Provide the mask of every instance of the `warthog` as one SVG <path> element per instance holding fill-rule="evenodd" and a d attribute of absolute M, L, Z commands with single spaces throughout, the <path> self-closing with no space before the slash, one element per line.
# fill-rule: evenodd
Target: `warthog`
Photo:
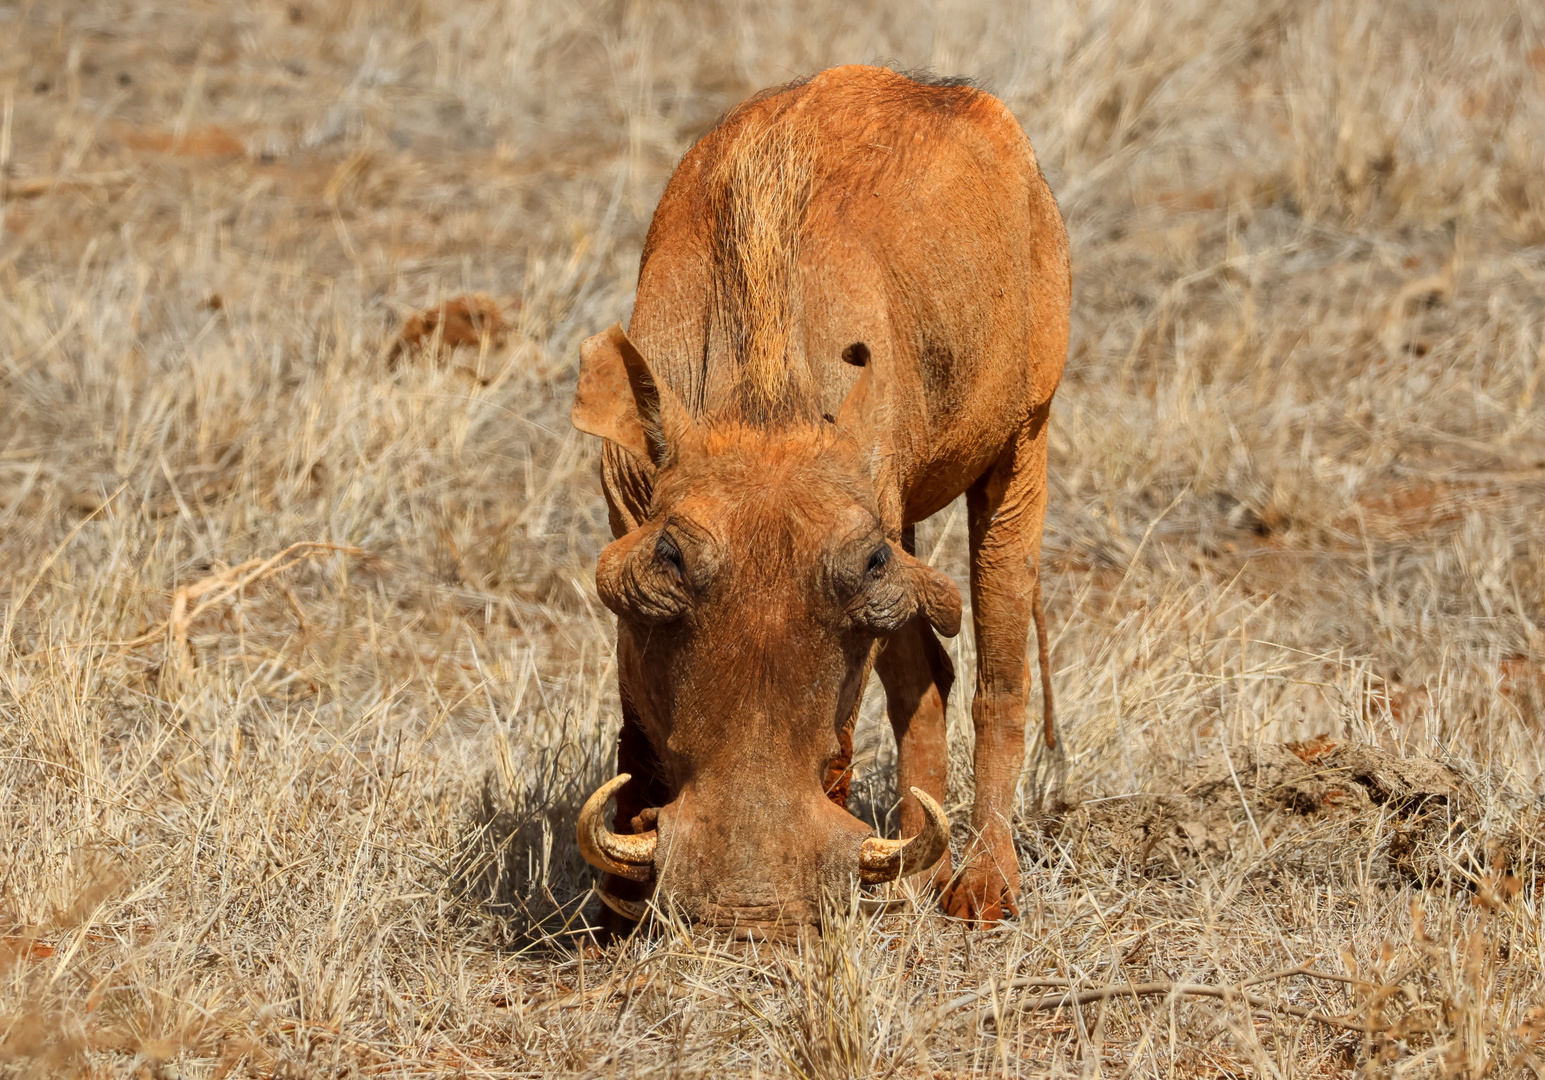
<path fill-rule="evenodd" d="M 948 914 L 984 921 L 1015 913 L 1019 877 L 1010 821 L 1025 754 L 1028 628 L 1036 615 L 1048 740 L 1052 729 L 1038 566 L 1046 499 L 1048 409 L 1066 360 L 1071 277 L 1065 228 L 1024 131 L 1000 100 L 965 83 L 849 65 L 763 93 L 736 109 L 688 152 L 667 184 L 646 239 L 632 321 L 585 340 L 572 423 L 603 439 L 602 478 L 615 540 L 598 558 L 597 592 L 618 618 L 619 775 L 591 796 L 580 816 L 581 852 L 606 875 L 602 895 L 614 911 L 635 917 L 652 890 L 702 925 L 777 936 L 817 919 L 823 896 L 849 897 L 855 879 L 870 883 L 930 870 Z M 978 671 L 973 701 L 975 785 L 971 838 L 952 874 L 942 800 L 946 782 L 945 708 L 954 670 L 936 635 L 958 632 L 962 601 L 953 581 L 913 555 L 912 524 L 933 514 L 966 493 Z M 846 810 L 854 722 L 871 666 L 878 671 L 899 750 L 902 840 L 881 839 Z"/>

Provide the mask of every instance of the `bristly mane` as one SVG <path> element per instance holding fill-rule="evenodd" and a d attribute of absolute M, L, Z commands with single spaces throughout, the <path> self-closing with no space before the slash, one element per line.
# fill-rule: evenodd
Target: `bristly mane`
<path fill-rule="evenodd" d="M 706 169 L 710 254 L 715 270 L 711 333 L 727 345 L 738 375 L 726 407 L 732 419 L 765 426 L 818 418 L 813 374 L 795 336 L 799 320 L 797 279 L 802 237 L 819 181 L 817 159 L 821 120 L 805 113 L 805 96 L 796 91 L 810 81 L 806 77 L 760 93 L 731 112 L 718 126 L 722 135 L 717 156 Z M 881 101 L 893 100 L 895 114 L 916 123 L 949 121 L 988 98 L 968 79 L 910 70 L 877 91 Z M 868 167 L 891 167 L 895 160 L 889 157 Z"/>
<path fill-rule="evenodd" d="M 892 68 L 900 75 L 916 84 L 924 87 L 944 89 L 982 89 L 981 85 L 973 77 L 961 75 L 943 75 L 926 68 L 898 69 Z"/>
<path fill-rule="evenodd" d="M 735 404 L 745 420 L 764 423 L 795 419 L 811 408 L 809 367 L 792 352 L 797 315 L 795 289 L 801 237 L 816 184 L 815 132 L 795 107 L 747 117 L 709 173 L 710 212 L 716 293 L 714 302 L 716 329 L 728 343 L 741 375 Z"/>

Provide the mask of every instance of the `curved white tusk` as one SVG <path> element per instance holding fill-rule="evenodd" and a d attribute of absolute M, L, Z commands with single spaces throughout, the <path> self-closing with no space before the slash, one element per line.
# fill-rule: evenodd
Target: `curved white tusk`
<path fill-rule="evenodd" d="M 597 893 L 605 906 L 620 916 L 635 922 L 641 922 L 648 913 L 648 905 L 642 902 L 629 900 L 618 897 L 604 890 L 597 888 Z"/>
<path fill-rule="evenodd" d="M 925 821 L 922 831 L 910 839 L 892 840 L 872 837 L 864 841 L 860 854 L 860 880 L 865 884 L 878 884 L 925 871 L 933 867 L 948 851 L 949 829 L 947 818 L 938 803 L 930 795 L 913 786 L 910 791 L 924 809 Z"/>
<path fill-rule="evenodd" d="M 615 777 L 592 794 L 581 809 L 577 825 L 578 841 L 581 854 L 590 865 L 623 878 L 640 882 L 649 880 L 654 871 L 653 863 L 659 834 L 654 830 L 641 834 L 622 835 L 612 832 L 605 823 L 605 809 L 612 796 L 631 779 L 631 775 L 624 773 Z"/>

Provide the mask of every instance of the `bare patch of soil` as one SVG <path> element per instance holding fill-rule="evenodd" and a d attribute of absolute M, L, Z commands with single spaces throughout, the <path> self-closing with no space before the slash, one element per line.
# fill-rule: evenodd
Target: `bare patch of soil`
<path fill-rule="evenodd" d="M 1088 802 L 1059 809 L 1039 820 L 1024 844 L 1037 861 L 1070 859 L 1079 869 L 1107 871 L 1120 865 L 1142 875 L 1192 877 L 1204 866 L 1255 852 L 1254 865 L 1268 879 L 1285 873 L 1346 879 L 1366 875 L 1378 883 L 1472 888 L 1519 874 L 1520 837 L 1532 816 L 1525 813 L 1496 817 L 1495 806 L 1510 803 L 1521 811 L 1523 799 L 1484 789 L 1489 783 L 1457 763 L 1418 757 L 1402 757 L 1374 745 L 1317 740 L 1224 749 L 1182 769 L 1163 790 Z"/>

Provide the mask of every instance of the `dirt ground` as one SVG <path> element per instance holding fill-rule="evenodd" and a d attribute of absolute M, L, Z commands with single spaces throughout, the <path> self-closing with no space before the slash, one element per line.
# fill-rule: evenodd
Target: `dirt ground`
<path fill-rule="evenodd" d="M 0 1077 L 216 1077 L 1524 1077 L 1545 1075 L 1542 819 L 1545 803 L 1545 7 L 1520 1 L 1190 0 L 814 4 L 352 0 L 25 0 L 0 6 Z M 1027 759 L 1019 837 L 1026 885 L 1017 922 L 970 931 L 901 886 L 868 898 L 797 949 L 739 948 L 693 936 L 664 911 L 649 934 L 587 946 L 598 906 L 572 837 L 576 807 L 609 773 L 617 717 L 609 617 L 594 595 L 593 560 L 607 536 L 592 443 L 567 425 L 579 339 L 627 315 L 643 230 L 671 166 L 722 111 L 761 87 L 850 60 L 979 77 L 1026 125 L 1069 225 L 1075 270 L 1073 347 L 1053 414 L 1047 593 L 1063 751 Z M 894 750 L 874 686 L 860 728 L 856 809 L 891 828 Z M 964 519 L 957 505 L 920 527 L 919 553 L 964 582 Z M 970 802 L 970 723 L 951 701 L 952 817 Z M 975 658 L 969 632 L 949 645 L 965 687 Z"/>

